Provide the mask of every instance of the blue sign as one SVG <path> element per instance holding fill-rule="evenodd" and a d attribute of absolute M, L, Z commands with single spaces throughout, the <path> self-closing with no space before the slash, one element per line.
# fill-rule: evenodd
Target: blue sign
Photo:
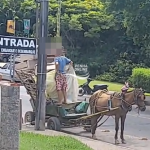
<path fill-rule="evenodd" d="M 24 32 L 25 34 L 29 34 L 30 28 L 30 19 L 24 19 Z"/>

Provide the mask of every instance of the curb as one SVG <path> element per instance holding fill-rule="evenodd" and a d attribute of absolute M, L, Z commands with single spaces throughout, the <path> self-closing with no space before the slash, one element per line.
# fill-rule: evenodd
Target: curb
<path fill-rule="evenodd" d="M 74 138 L 82 143 L 86 145 L 92 149 L 95 150 L 99 150 L 99 147 L 103 147 L 103 150 L 118 150 L 122 149 L 127 150 L 134 150 L 134 149 L 127 147 L 126 147 L 119 145 L 117 146 L 113 144 L 109 143 L 99 140 L 94 140 L 90 138 L 79 136 L 74 134 L 74 136 L 71 132 L 69 133 L 63 131 L 61 132 L 51 130 L 39 131 L 35 131 L 33 127 L 26 127 L 24 126 L 22 131 L 25 132 L 33 133 L 36 134 L 40 134 L 48 136 L 69 136 Z"/>
<path fill-rule="evenodd" d="M 148 106 L 150 106 L 150 101 L 145 101 L 145 105 Z"/>
<path fill-rule="evenodd" d="M 145 105 L 150 106 L 150 96 L 146 96 Z"/>
<path fill-rule="evenodd" d="M 90 147 L 94 150 L 99 150 L 100 145 L 102 148 L 103 146 L 103 150 L 122 150 L 120 149 L 124 150 L 122 149 L 127 150 L 133 150 L 135 149 L 126 146 L 111 144 L 113 143 L 109 143 L 105 141 L 101 140 L 95 140 L 91 138 L 84 136 L 78 135 L 78 133 L 73 133 L 70 131 L 62 130 L 62 132 L 77 139 L 78 140 L 79 140 L 83 143 Z"/>

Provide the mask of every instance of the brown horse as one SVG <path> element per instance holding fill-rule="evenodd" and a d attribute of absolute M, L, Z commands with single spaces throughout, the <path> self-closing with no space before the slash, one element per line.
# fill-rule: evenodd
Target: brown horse
<path fill-rule="evenodd" d="M 121 133 L 120 137 L 123 144 L 125 144 L 126 143 L 124 137 L 124 127 L 126 116 L 129 110 L 130 112 L 132 108 L 132 105 L 136 104 L 137 105 L 139 110 L 144 111 L 146 110 L 146 107 L 144 102 L 145 98 L 144 92 L 141 88 L 137 88 L 124 94 L 124 96 L 121 95 L 121 93 L 114 92 L 113 94 L 110 94 L 106 91 L 104 91 L 100 90 L 96 92 L 90 97 L 89 102 L 91 111 L 91 115 L 92 114 L 103 111 L 108 109 L 108 100 L 111 100 L 112 106 L 112 108 L 118 107 L 118 109 L 110 111 L 107 113 L 105 115 L 110 116 L 115 116 L 115 131 L 116 129 L 115 138 L 115 144 L 119 144 L 118 136 L 119 124 L 119 120 L 121 117 Z M 98 115 L 97 116 L 93 116 L 91 119 L 91 126 L 92 138 L 96 139 L 95 133 L 97 126 L 98 121 L 99 117 L 101 120 L 104 115 Z"/>

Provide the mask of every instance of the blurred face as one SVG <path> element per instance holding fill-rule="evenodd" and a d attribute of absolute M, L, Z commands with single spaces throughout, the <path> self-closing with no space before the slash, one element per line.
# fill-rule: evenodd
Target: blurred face
<path fill-rule="evenodd" d="M 62 55 L 65 56 L 65 52 L 63 52 Z"/>

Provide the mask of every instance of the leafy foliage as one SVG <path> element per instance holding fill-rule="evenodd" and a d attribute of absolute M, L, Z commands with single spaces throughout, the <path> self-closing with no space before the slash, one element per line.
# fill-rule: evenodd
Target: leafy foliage
<path fill-rule="evenodd" d="M 116 81 L 123 82 L 128 79 L 132 72 L 132 69 L 136 67 L 150 67 L 150 43 L 149 45 L 150 37 L 150 22 L 149 18 L 150 6 L 150 2 L 147 0 L 133 0 L 131 1 L 125 0 L 64 0 L 62 1 L 61 18 L 61 34 L 63 41 L 63 45 L 68 51 L 68 56 L 76 63 L 84 63 L 88 65 L 90 73 L 92 77 L 97 77 L 97 79 L 101 79 L 109 81 L 112 80 Z M 6 31 L 6 23 L 7 19 L 16 19 L 16 34 L 19 36 L 24 36 L 23 31 L 23 19 L 31 19 L 31 25 L 30 36 L 35 36 L 35 32 L 36 14 L 35 4 L 34 0 L 1 0 L 0 7 L 0 34 L 9 35 Z M 48 36 L 56 36 L 58 0 L 50 0 L 49 6 L 48 27 Z"/>
<path fill-rule="evenodd" d="M 133 68 L 132 77 L 132 81 L 134 85 L 135 86 L 143 88 L 145 90 L 147 91 L 145 92 L 150 92 L 150 88 L 149 90 L 150 84 L 150 70 L 145 68 L 135 68 L 134 70 Z"/>

